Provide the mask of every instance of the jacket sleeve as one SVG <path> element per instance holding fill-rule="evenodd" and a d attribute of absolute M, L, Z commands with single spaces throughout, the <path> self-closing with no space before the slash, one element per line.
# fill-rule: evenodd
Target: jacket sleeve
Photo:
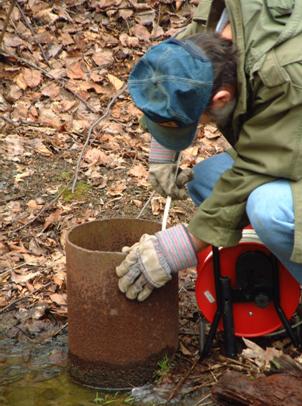
<path fill-rule="evenodd" d="M 251 192 L 259 186 L 278 178 L 285 178 L 295 182 L 302 178 L 302 64 L 296 63 L 282 69 L 282 75 L 274 78 L 269 72 L 261 72 L 255 77 L 253 88 L 254 99 L 250 102 L 249 109 L 253 114 L 245 123 L 241 129 L 236 147 L 237 155 L 233 167 L 224 173 L 216 185 L 211 196 L 202 203 L 189 225 L 189 229 L 197 238 L 216 246 L 232 246 L 237 244 L 241 236 L 241 228 L 248 224 L 246 213 L 246 202 Z"/>

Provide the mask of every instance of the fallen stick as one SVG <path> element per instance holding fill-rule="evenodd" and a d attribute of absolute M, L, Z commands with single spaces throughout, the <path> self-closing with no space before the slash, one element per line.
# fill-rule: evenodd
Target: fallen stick
<path fill-rule="evenodd" d="M 41 127 L 42 126 L 38 123 L 22 120 L 15 121 L 10 119 L 10 118 L 4 116 L 0 116 L 0 120 L 1 119 L 11 125 L 18 127 L 22 125 L 27 126 L 37 127 Z"/>
<path fill-rule="evenodd" d="M 37 214 L 37 215 L 33 217 L 30 221 L 23 225 L 15 229 L 8 232 L 8 234 L 17 232 L 25 228 L 39 218 L 43 212 L 52 206 L 60 197 L 68 188 L 69 185 L 67 185 L 63 190 L 56 195 L 51 201 L 44 206 L 43 207 Z"/>
<path fill-rule="evenodd" d="M 22 17 L 24 22 L 27 27 L 31 32 L 34 38 L 35 34 L 34 30 L 31 24 L 28 20 L 29 18 L 26 16 L 24 11 L 18 1 L 19 0 L 15 0 L 15 3 Z M 34 40 L 36 44 L 37 44 L 40 49 L 42 55 L 47 65 L 49 65 L 49 62 L 47 57 L 41 44 L 35 38 Z"/>
<path fill-rule="evenodd" d="M 191 374 L 194 370 L 197 364 L 200 360 L 200 358 L 197 358 L 193 363 L 191 367 L 187 372 L 177 384 L 172 391 L 169 396 L 167 400 L 167 402 L 170 402 L 175 396 L 179 391 Z"/>
<path fill-rule="evenodd" d="M 9 309 L 17 303 L 21 302 L 21 301 L 29 299 L 30 297 L 42 289 L 47 287 L 53 282 L 49 282 L 39 288 L 31 292 L 31 294 L 23 297 L 20 297 L 16 299 L 0 310 L 0 314 L 4 313 L 5 311 Z"/>
<path fill-rule="evenodd" d="M 124 85 L 112 98 L 108 104 L 102 116 L 95 120 L 90 127 L 84 144 L 78 159 L 74 175 L 71 189 L 72 193 L 74 193 L 78 177 L 78 175 L 82 158 L 84 154 L 86 148 L 90 140 L 92 133 L 94 129 L 109 113 L 112 106 L 116 100 L 126 89 L 126 85 Z"/>

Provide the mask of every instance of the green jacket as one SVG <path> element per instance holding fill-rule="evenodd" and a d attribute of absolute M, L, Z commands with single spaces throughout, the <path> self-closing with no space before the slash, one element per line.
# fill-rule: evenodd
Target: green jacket
<path fill-rule="evenodd" d="M 246 214 L 246 202 L 249 195 L 258 186 L 278 178 L 288 179 L 291 183 L 294 198 L 295 222 L 295 243 L 291 260 L 302 264 L 302 2 L 298 0 L 226 0 L 224 4 L 222 0 L 202 0 L 192 23 L 179 37 L 185 37 L 201 31 L 214 29 L 224 7 L 228 9 L 234 42 L 239 50 L 238 77 L 238 101 L 233 117 L 230 129 L 221 130 L 234 147 L 234 166 L 223 174 L 214 189 L 213 194 L 202 203 L 189 225 L 189 230 L 198 238 L 216 246 L 235 246 L 241 237 L 241 228 L 249 223 Z"/>

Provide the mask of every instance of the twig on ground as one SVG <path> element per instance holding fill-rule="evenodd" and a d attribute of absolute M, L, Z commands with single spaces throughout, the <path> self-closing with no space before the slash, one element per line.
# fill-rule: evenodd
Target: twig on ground
<path fill-rule="evenodd" d="M 15 3 L 22 17 L 24 22 L 27 27 L 31 32 L 33 36 L 34 41 L 38 46 L 39 47 L 44 60 L 45 60 L 46 64 L 49 65 L 49 63 L 48 59 L 40 42 L 35 39 L 35 33 L 30 21 L 29 17 L 26 16 L 24 11 L 18 1 L 19 0 L 15 0 Z"/>
<path fill-rule="evenodd" d="M 11 270 L 6 270 L 8 271 L 1 272 L 0 275 L 0 280 L 4 279 L 4 278 L 12 272 Z"/>
<path fill-rule="evenodd" d="M 13 11 L 15 5 L 15 1 L 14 0 L 10 0 L 10 6 L 6 17 L 2 31 L 0 35 L 0 47 L 1 45 L 9 23 L 10 17 Z"/>
<path fill-rule="evenodd" d="M 71 189 L 72 193 L 74 193 L 78 177 L 78 175 L 82 158 L 84 154 L 86 148 L 89 143 L 92 133 L 94 129 L 109 113 L 112 106 L 117 99 L 126 89 L 126 85 L 124 85 L 112 98 L 108 104 L 102 116 L 95 120 L 90 127 L 84 144 L 78 159 L 74 175 Z"/>
<path fill-rule="evenodd" d="M 185 394 L 188 395 L 197 391 L 198 390 L 205 388 L 209 388 L 217 384 L 213 382 L 209 382 L 211 383 L 205 383 L 198 385 L 196 385 L 188 390 Z"/>
<path fill-rule="evenodd" d="M 19 326 L 17 325 L 16 327 L 26 338 L 32 342 L 34 342 L 34 339 L 25 331 Z"/>
<path fill-rule="evenodd" d="M 211 393 L 209 393 L 206 395 L 196 403 L 195 402 L 194 406 L 200 406 L 205 404 L 203 402 L 211 396 Z"/>
<path fill-rule="evenodd" d="M 217 380 L 216 376 L 213 371 L 210 370 L 210 374 L 211 374 L 216 384 L 217 381 L 218 383 L 218 378 Z"/>
<path fill-rule="evenodd" d="M 52 336 L 53 337 L 55 337 L 56 336 L 68 326 L 68 322 L 67 322 L 57 330 Z"/>
<path fill-rule="evenodd" d="M 12 120 L 9 118 L 4 116 L 0 116 L 0 120 L 1 119 L 9 124 L 13 125 L 14 126 L 18 127 L 22 125 L 27 126 L 37 127 L 41 127 L 41 124 L 33 122 L 29 122 L 24 120 L 20 120 L 16 121 Z"/>
<path fill-rule="evenodd" d="M 215 364 L 217 365 L 210 366 L 200 371 L 198 371 L 198 376 L 205 373 L 209 373 L 208 372 L 216 370 L 221 369 L 228 366 L 229 365 L 225 362 L 221 364 Z M 193 376 L 192 378 L 194 378 Z"/>
<path fill-rule="evenodd" d="M 6 306 L 4 308 L 0 309 L 0 314 L 1 314 L 8 310 L 13 306 L 18 303 L 24 300 L 31 298 L 29 297 L 33 295 L 42 289 L 47 287 L 53 282 L 49 282 L 39 288 L 31 292 L 31 294 L 26 296 L 20 297 L 14 300 Z"/>
<path fill-rule="evenodd" d="M 155 191 L 153 191 L 150 196 L 149 198 L 143 207 L 140 211 L 136 218 L 139 219 L 142 215 L 146 208 L 149 204 L 155 193 Z"/>
<path fill-rule="evenodd" d="M 180 380 L 174 388 L 170 394 L 167 400 L 167 402 L 171 401 L 179 391 L 191 374 L 194 370 L 197 364 L 200 360 L 200 358 L 196 358 L 192 365 L 185 375 Z"/>
<path fill-rule="evenodd" d="M 1 54 L 6 57 L 15 59 L 17 61 L 21 64 L 32 68 L 40 71 L 48 78 L 54 81 L 59 84 L 63 88 L 70 93 L 79 100 L 86 106 L 88 110 L 94 113 L 98 113 L 96 111 L 89 103 L 76 93 L 67 86 L 64 81 L 57 79 L 52 75 L 44 69 L 40 67 L 34 63 L 27 60 L 16 55 L 8 53 L 4 49 L 0 48 L 0 54 Z"/>
<path fill-rule="evenodd" d="M 14 233 L 19 231 L 25 228 L 31 224 L 40 217 L 43 212 L 44 212 L 53 205 L 68 188 L 69 186 L 69 184 L 64 188 L 48 203 L 38 212 L 36 216 L 33 217 L 30 221 L 23 225 L 15 229 L 10 231 L 9 233 Z"/>
<path fill-rule="evenodd" d="M 59 334 L 68 326 L 68 322 L 66 322 L 58 329 L 53 333 L 51 333 L 45 337 L 45 336 L 41 339 L 37 338 L 39 339 L 35 342 L 41 343 L 40 344 L 46 341 L 55 337 Z"/>
<path fill-rule="evenodd" d="M 155 23 L 152 30 L 152 35 L 153 33 L 156 34 L 156 32 L 159 26 L 160 26 L 161 12 L 161 4 L 159 4 L 158 13 L 157 21 Z"/>

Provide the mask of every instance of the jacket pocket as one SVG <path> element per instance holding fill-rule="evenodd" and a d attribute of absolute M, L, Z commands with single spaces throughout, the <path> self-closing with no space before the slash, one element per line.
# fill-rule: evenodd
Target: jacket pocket
<path fill-rule="evenodd" d="M 274 20 L 275 20 L 280 23 L 285 24 L 286 24 L 286 21 L 287 17 L 291 15 L 293 10 L 295 6 L 295 0 L 266 0 L 266 3 L 269 11 Z"/>
<path fill-rule="evenodd" d="M 276 56 L 275 50 L 271 50 L 266 56 L 265 60 L 262 66 L 259 70 L 258 73 L 262 81 L 265 86 L 271 88 L 281 85 L 286 82 L 290 82 L 290 77 L 284 68 L 280 64 Z"/>

